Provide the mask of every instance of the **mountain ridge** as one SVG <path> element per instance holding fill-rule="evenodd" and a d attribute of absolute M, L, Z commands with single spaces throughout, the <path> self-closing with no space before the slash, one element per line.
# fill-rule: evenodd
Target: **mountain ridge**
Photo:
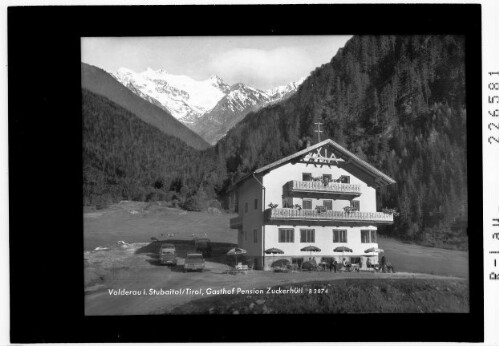
<path fill-rule="evenodd" d="M 156 104 L 154 104 L 154 100 L 148 101 L 140 97 L 134 92 L 119 82 L 104 70 L 100 68 L 81 62 L 81 74 L 82 88 L 87 89 L 92 92 L 103 96 L 131 112 L 147 123 L 152 125 L 159 129 L 166 134 L 174 136 L 182 140 L 192 147 L 199 150 L 203 150 L 209 147 L 209 144 L 198 135 Z"/>
<path fill-rule="evenodd" d="M 243 118 L 250 112 L 270 104 L 278 102 L 288 97 L 297 90 L 304 78 L 286 85 L 276 87 L 265 91 L 240 83 L 229 85 L 216 75 L 212 75 L 208 79 L 199 81 L 187 76 L 170 74 L 164 69 L 155 70 L 148 68 L 142 72 L 135 72 L 127 68 L 119 68 L 116 73 L 110 73 L 114 78 L 142 98 L 165 109 L 177 119 L 196 132 L 208 142 L 213 145 L 219 139 L 225 135 L 226 131 Z"/>

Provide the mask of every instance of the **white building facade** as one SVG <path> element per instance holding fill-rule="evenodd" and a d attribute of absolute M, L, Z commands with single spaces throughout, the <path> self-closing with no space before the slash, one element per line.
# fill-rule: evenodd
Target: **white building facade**
<path fill-rule="evenodd" d="M 372 263 L 377 263 L 377 257 L 364 251 L 377 246 L 377 225 L 393 223 L 393 215 L 377 211 L 376 198 L 376 188 L 385 185 L 394 184 L 394 180 L 359 158 L 333 141 L 329 139 L 254 171 L 235 184 L 232 191 L 231 206 L 240 215 L 230 220 L 230 227 L 238 230 L 238 246 L 247 250 L 247 257 L 254 262 L 255 268 L 268 270 L 275 260 L 286 259 L 298 265 L 313 258 L 319 263 L 323 260 L 327 261 L 333 258 L 340 262 L 344 258 L 353 263 L 366 262 L 368 257 Z M 272 248 L 282 250 L 283 254 L 267 254 L 266 251 Z M 313 246 L 321 250 L 313 252 L 302 250 L 308 246 Z M 338 252 L 342 246 L 352 251 Z"/>

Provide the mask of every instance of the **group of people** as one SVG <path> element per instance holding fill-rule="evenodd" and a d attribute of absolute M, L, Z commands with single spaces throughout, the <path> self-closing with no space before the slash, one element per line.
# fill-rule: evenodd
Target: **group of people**
<path fill-rule="evenodd" d="M 394 267 L 390 261 L 383 255 L 381 259 L 380 264 L 373 264 L 370 258 L 367 259 L 366 264 L 367 268 L 375 268 L 375 270 L 385 272 L 390 272 L 395 273 Z M 329 265 L 330 272 L 337 272 L 338 268 L 338 262 L 333 258 Z M 352 266 L 351 262 L 347 261 L 344 257 L 341 263 L 343 268 L 346 268 L 348 272 L 351 270 Z M 360 257 L 359 268 L 361 268 L 363 263 Z"/>

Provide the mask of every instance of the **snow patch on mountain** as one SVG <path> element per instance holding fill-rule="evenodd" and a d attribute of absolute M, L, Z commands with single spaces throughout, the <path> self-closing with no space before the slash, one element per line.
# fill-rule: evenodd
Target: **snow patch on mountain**
<path fill-rule="evenodd" d="M 304 79 L 264 91 L 239 83 L 229 86 L 218 76 L 214 75 L 206 80 L 198 81 L 190 77 L 182 75 L 173 75 L 162 69 L 155 70 L 150 68 L 138 73 L 130 69 L 122 67 L 115 73 L 111 73 L 117 80 L 144 99 L 165 109 L 175 117 L 188 125 L 192 125 L 202 116 L 210 112 L 218 106 L 236 113 L 252 107 L 262 107 L 268 104 L 277 102 L 295 92 Z"/>
<path fill-rule="evenodd" d="M 124 85 L 142 97 L 150 101 L 154 99 L 165 109 L 171 113 L 174 117 L 181 120 L 186 119 L 194 119 L 212 109 L 220 99 L 224 97 L 230 88 L 219 76 L 213 76 L 206 80 L 202 81 L 197 81 L 187 76 L 170 74 L 163 69 L 155 70 L 148 68 L 145 71 L 138 73 L 126 68 L 120 68 L 113 76 Z"/>

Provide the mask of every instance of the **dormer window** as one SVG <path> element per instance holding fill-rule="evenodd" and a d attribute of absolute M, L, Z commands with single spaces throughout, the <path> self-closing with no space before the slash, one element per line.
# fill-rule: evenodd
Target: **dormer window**
<path fill-rule="evenodd" d="M 342 175 L 341 177 L 340 175 L 340 179 L 339 177 L 341 183 L 348 184 L 350 184 L 350 176 Z"/>

